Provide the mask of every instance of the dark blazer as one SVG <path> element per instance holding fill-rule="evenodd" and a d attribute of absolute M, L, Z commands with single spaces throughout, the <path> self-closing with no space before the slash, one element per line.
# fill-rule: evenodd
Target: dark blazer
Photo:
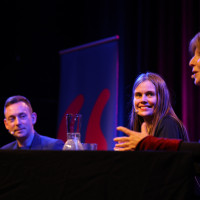
<path fill-rule="evenodd" d="M 41 135 L 36 132 L 33 134 L 35 134 L 31 145 L 28 149 L 33 150 L 62 150 L 64 143 L 62 140 L 56 139 Z M 10 143 L 6 145 L 0 148 L 2 149 L 15 150 L 19 149 L 18 144 L 17 146 L 17 141 L 15 141 Z"/>

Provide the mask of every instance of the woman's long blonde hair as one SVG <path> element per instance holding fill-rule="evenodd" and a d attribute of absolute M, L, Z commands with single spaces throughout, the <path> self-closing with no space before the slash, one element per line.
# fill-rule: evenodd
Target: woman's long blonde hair
<path fill-rule="evenodd" d="M 150 72 L 149 72 L 141 74 L 137 77 L 132 90 L 132 103 L 133 101 L 134 102 L 134 94 L 135 90 L 139 84 L 147 80 L 153 83 L 155 87 L 156 91 L 157 102 L 154 110 L 154 114 L 152 122 L 152 127 L 149 134 L 154 136 L 155 130 L 159 122 L 166 116 L 170 116 L 174 118 L 180 125 L 183 131 L 186 135 L 187 137 L 187 132 L 183 124 L 179 119 L 175 113 L 172 107 L 170 97 L 169 91 L 165 82 L 158 74 Z M 130 128 L 136 131 L 141 131 L 141 125 L 144 121 L 142 117 L 138 115 L 135 111 L 134 104 L 135 103 L 133 103 L 131 115 L 130 116 Z"/>

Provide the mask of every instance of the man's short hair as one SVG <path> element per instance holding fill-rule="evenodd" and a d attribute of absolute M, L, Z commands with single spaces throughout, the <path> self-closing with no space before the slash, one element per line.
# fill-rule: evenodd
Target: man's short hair
<path fill-rule="evenodd" d="M 23 102 L 29 107 L 31 114 L 33 111 L 30 101 L 25 97 L 20 95 L 15 95 L 17 96 L 12 96 L 7 99 L 4 106 L 4 112 L 5 114 L 5 109 L 9 106 L 16 103 L 21 102 Z"/>

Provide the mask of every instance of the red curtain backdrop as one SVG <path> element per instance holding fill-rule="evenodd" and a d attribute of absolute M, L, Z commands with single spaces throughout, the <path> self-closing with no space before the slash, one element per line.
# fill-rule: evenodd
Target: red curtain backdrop
<path fill-rule="evenodd" d="M 200 1 L 192 1 L 185 0 L 181 1 L 137 1 L 137 3 L 127 3 L 125 7 L 129 7 L 130 11 L 125 14 L 125 21 L 130 21 L 129 28 L 124 34 L 124 45 L 122 54 L 124 55 L 125 86 L 125 104 L 130 100 L 132 84 L 136 76 L 141 72 L 152 71 L 160 74 L 166 82 L 170 91 L 173 106 L 177 115 L 184 123 L 188 131 L 189 135 L 191 141 L 199 141 L 200 137 L 200 88 L 194 85 L 193 80 L 190 78 L 191 74 L 191 69 L 188 64 L 191 57 L 188 50 L 189 42 L 196 33 L 200 31 L 200 5 Z M 130 110 L 131 101 L 126 108 L 126 113 Z"/>

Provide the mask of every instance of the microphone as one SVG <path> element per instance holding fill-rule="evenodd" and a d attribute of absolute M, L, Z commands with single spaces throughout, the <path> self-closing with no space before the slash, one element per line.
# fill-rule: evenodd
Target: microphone
<path fill-rule="evenodd" d="M 194 74 L 190 76 L 192 77 L 190 78 L 195 78 Z"/>
<path fill-rule="evenodd" d="M 136 110 L 135 108 L 135 113 L 138 113 L 139 111 L 140 110 Z"/>

